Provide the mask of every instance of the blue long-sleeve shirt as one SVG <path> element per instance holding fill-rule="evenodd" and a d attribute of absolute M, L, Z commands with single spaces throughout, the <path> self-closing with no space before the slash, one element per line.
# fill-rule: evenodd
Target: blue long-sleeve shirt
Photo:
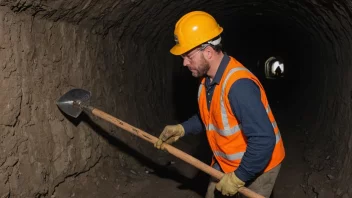
<path fill-rule="evenodd" d="M 273 128 L 261 100 L 261 95 L 259 87 L 250 79 L 239 79 L 231 86 L 228 97 L 232 111 L 235 115 L 242 127 L 242 131 L 247 138 L 247 148 L 240 165 L 235 172 L 236 176 L 245 182 L 255 178 L 257 174 L 263 171 L 270 159 L 275 145 L 276 140 Z M 211 83 L 209 78 L 206 78 L 205 86 L 207 91 L 207 96 L 208 108 L 209 108 L 215 87 L 219 85 L 220 81 L 225 69 L 231 57 L 225 55 L 212 82 Z M 198 114 L 196 114 L 182 124 L 185 130 L 185 134 L 197 134 L 205 131 L 204 125 L 201 120 Z"/>

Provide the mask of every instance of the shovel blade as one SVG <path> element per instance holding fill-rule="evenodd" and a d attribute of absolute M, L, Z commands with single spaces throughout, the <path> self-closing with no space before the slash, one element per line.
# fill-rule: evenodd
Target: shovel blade
<path fill-rule="evenodd" d="M 58 99 L 56 103 L 58 106 L 64 113 L 76 118 L 81 114 L 82 110 L 79 105 L 74 105 L 74 103 L 77 104 L 81 104 L 83 103 L 89 105 L 91 94 L 92 93 L 86 90 L 82 89 L 75 88 L 77 89 L 72 89 L 63 95 Z"/>

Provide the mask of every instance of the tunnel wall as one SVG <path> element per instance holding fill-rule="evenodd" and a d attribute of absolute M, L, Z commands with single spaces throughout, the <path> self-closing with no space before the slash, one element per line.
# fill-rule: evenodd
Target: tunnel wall
<path fill-rule="evenodd" d="M 351 17 L 351 2 L 340 3 L 324 4 L 314 6 L 310 5 L 309 8 L 315 8 L 306 11 L 312 16 L 310 24 L 301 22 L 310 35 L 310 43 L 303 51 L 304 59 L 301 60 L 306 62 L 305 67 L 300 69 L 303 77 L 301 86 L 302 96 L 296 106 L 298 109 L 302 109 L 301 120 L 299 124 L 305 124 L 308 133 L 306 158 L 313 170 L 323 175 L 333 175 L 334 178 L 328 182 L 334 186 L 336 194 L 341 195 L 348 192 L 351 196 L 351 190 L 349 186 L 345 186 L 342 184 L 351 182 L 351 154 L 352 141 L 351 128 L 351 95 L 352 85 L 350 81 L 352 71 L 351 46 L 351 34 L 352 30 Z M 315 188 L 323 188 L 325 184 L 319 183 Z"/>
<path fill-rule="evenodd" d="M 65 180 L 94 168 L 103 157 L 102 148 L 106 148 L 106 144 L 84 124 L 80 123 L 77 128 L 65 118 L 57 108 L 55 102 L 60 96 L 71 88 L 76 87 L 87 88 L 95 92 L 94 96 L 110 96 L 99 89 L 97 84 L 108 84 L 107 79 L 103 78 L 101 72 L 95 72 L 91 70 L 97 65 L 104 70 L 104 65 L 97 64 L 102 60 L 97 56 L 102 50 L 98 37 L 90 36 L 87 32 L 63 23 L 48 22 L 43 20 L 37 20 L 27 16 L 15 14 L 5 8 L 1 8 L 1 71 L 1 104 L 2 114 L 0 119 L 1 133 L 1 182 L 0 191 L 2 197 L 12 196 L 17 197 L 25 196 L 38 197 L 53 193 Z"/>
<path fill-rule="evenodd" d="M 2 135 L 1 146 L 6 157 L 1 157 L 2 185 L 0 192 L 44 195 L 53 193 L 56 186 L 63 186 L 67 180 L 80 177 L 71 177 L 90 173 L 102 164 L 100 160 L 113 158 L 111 166 L 123 163 L 126 155 L 115 154 L 115 148 L 106 144 L 116 144 L 116 141 L 104 141 L 109 137 L 95 131 L 122 132 L 103 122 L 96 121 L 106 129 L 97 131 L 98 126 L 90 122 L 78 124 L 63 116 L 53 102 L 62 94 L 74 87 L 87 88 L 93 92 L 93 104 L 157 136 L 163 124 L 178 121 L 177 109 L 173 109 L 175 103 L 180 110 L 183 102 L 187 102 L 186 94 L 182 95 L 182 89 L 172 81 L 176 78 L 187 86 L 184 70 L 179 68 L 181 63 L 167 53 L 172 43 L 172 26 L 181 15 L 193 9 L 201 9 L 212 12 L 220 22 L 236 16 L 232 13 L 264 11 L 271 13 L 285 13 L 279 16 L 290 18 L 290 22 L 296 22 L 305 34 L 304 44 L 294 63 L 298 65 L 296 89 L 292 90 L 298 97 L 291 101 L 295 114 L 306 127 L 309 140 L 307 159 L 317 171 L 324 170 L 338 177 L 333 181 L 336 186 L 350 181 L 351 145 L 351 95 L 352 85 L 349 80 L 351 76 L 351 2 L 347 1 L 333 2 L 319 1 L 290 2 L 277 0 L 264 3 L 255 1 L 228 3 L 221 1 L 214 9 L 214 3 L 206 2 L 201 5 L 196 1 L 187 2 L 187 8 L 181 9 L 182 5 L 174 1 L 170 2 L 165 1 L 157 4 L 150 1 L 68 1 L 44 2 L 34 1 L 0 1 L 1 9 L 2 16 L 1 41 L 2 61 L 0 107 L 3 109 L 0 120 Z M 151 154 L 152 150 L 144 149 L 149 145 L 127 135 L 120 135 L 118 139 L 139 151 Z M 35 178 L 33 182 L 20 189 L 19 185 L 27 182 L 30 178 Z M 177 92 L 172 88 L 179 88 Z"/>
<path fill-rule="evenodd" d="M 125 193 L 121 187 L 127 181 L 130 170 L 139 171 L 140 164 L 138 160 L 148 153 L 145 148 L 150 145 L 103 121 L 83 113 L 78 119 L 73 119 L 59 111 L 55 103 L 58 98 L 72 88 L 83 88 L 92 92 L 91 104 L 135 126 L 152 133 L 159 134 L 159 123 L 168 119 L 168 115 L 161 116 L 159 109 L 172 101 L 162 93 L 169 94 L 160 90 L 151 92 L 156 83 L 170 84 L 169 79 L 165 74 L 161 81 L 156 74 L 153 82 L 149 77 L 154 69 L 144 66 L 149 62 L 145 47 L 137 46 L 135 42 L 120 43 L 112 33 L 104 36 L 93 34 L 87 29 L 69 23 L 49 21 L 32 17 L 26 14 L 14 12 L 5 7 L 0 7 L 0 55 L 1 59 L 0 86 L 0 129 L 1 133 L 0 142 L 0 197 L 64 197 L 74 195 L 80 197 L 99 196 L 110 197 Z M 105 193 L 111 190 L 117 192 L 113 195 Z"/>

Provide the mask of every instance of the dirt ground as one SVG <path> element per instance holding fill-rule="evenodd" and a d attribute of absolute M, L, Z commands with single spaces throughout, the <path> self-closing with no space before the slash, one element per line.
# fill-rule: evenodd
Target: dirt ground
<path fill-rule="evenodd" d="M 154 170 L 146 169 L 138 173 L 132 174 L 133 178 L 125 187 L 123 191 L 117 192 L 117 197 L 151 197 L 149 198 L 166 197 L 172 198 L 181 197 L 193 198 L 204 197 L 205 192 L 208 179 L 208 177 L 202 173 L 195 173 L 197 170 L 191 170 L 192 173 L 181 174 L 173 173 L 172 169 L 166 169 L 158 172 L 161 174 L 152 173 Z M 284 141 L 286 150 L 286 158 L 281 169 L 272 197 L 275 198 L 308 198 L 304 190 L 305 185 L 305 175 L 309 172 L 309 167 L 304 159 L 305 131 L 300 127 L 299 123 L 295 123 L 283 115 L 279 112 L 277 112 L 277 118 Z M 182 175 L 196 175 L 195 178 L 182 177 Z M 192 167 L 178 168 L 177 170 L 185 172 L 187 168 L 191 168 Z M 174 164 L 173 166 L 177 167 L 177 164 Z"/>

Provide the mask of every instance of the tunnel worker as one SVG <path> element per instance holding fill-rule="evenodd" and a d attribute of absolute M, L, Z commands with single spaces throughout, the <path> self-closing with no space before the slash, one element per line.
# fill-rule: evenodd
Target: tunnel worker
<path fill-rule="evenodd" d="M 170 144 L 182 137 L 189 134 L 198 134 L 204 131 L 213 154 L 211 166 L 225 173 L 219 182 L 213 178 L 209 182 L 206 197 L 216 197 L 222 194 L 228 196 L 242 197 L 241 193 L 237 193 L 239 188 L 244 186 L 266 197 L 270 196 L 282 162 L 285 156 L 285 152 L 282 139 L 272 111 L 271 111 L 265 91 L 258 79 L 237 60 L 223 52 L 221 41 L 222 28 L 211 15 L 202 11 L 193 11 L 180 18 L 175 27 L 174 34 L 176 45 L 169 51 L 174 55 L 180 55 L 183 59 L 183 65 L 189 69 L 194 77 L 201 79 L 198 91 L 198 100 L 199 112 L 188 120 L 179 124 L 166 126 L 160 135 L 159 140 L 153 145 L 159 149 L 164 149 L 163 142 Z"/>

